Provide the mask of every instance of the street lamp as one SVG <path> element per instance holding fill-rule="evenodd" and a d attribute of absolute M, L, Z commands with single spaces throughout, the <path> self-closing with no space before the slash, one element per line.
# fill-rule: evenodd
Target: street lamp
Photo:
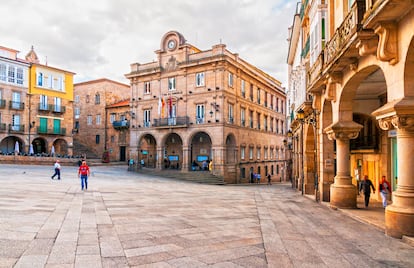
<path fill-rule="evenodd" d="M 301 125 L 301 193 L 303 196 L 304 192 L 304 154 L 303 150 L 304 146 L 303 143 L 304 143 L 303 139 L 304 135 L 303 130 L 304 120 L 305 112 L 301 109 L 297 111 L 297 118 Z"/>

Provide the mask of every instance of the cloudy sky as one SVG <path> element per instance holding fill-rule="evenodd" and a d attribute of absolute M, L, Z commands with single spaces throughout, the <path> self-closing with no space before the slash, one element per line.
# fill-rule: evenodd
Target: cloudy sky
<path fill-rule="evenodd" d="M 130 63 L 146 63 L 156 59 L 155 50 L 159 49 L 162 36 L 170 30 L 181 32 L 188 42 L 202 50 L 210 49 L 214 44 L 224 43 L 231 52 L 238 53 L 240 57 L 271 75 L 287 86 L 287 66 L 286 62 L 288 43 L 288 28 L 292 23 L 297 1 L 286 0 L 109 0 L 13 0 L 0 4 L 0 12 L 2 19 L 0 26 L 0 45 L 20 51 L 19 57 L 23 59 L 33 44 L 42 64 L 46 62 L 51 66 L 74 72 L 76 73 L 75 82 L 81 82 L 105 77 L 120 82 L 129 83 L 123 75 L 130 71 Z"/>

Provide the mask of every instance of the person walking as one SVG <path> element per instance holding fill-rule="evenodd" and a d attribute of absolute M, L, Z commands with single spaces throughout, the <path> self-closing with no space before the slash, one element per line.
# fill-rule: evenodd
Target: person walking
<path fill-rule="evenodd" d="M 56 161 L 54 165 L 54 169 L 55 173 L 51 176 L 52 181 L 56 175 L 58 180 L 62 179 L 61 178 L 60 176 L 61 174 L 61 166 L 59 162 L 61 161 L 57 160 Z"/>
<path fill-rule="evenodd" d="M 261 176 L 261 174 L 259 173 L 257 173 L 257 184 L 260 184 Z"/>
<path fill-rule="evenodd" d="M 369 203 L 370 195 L 371 191 L 371 187 L 375 195 L 375 188 L 371 181 L 368 177 L 369 176 L 365 175 L 363 180 L 360 185 L 359 191 L 360 193 L 362 189 L 363 190 L 365 201 L 365 207 L 368 207 Z"/>
<path fill-rule="evenodd" d="M 271 182 L 271 176 L 269 172 L 267 175 L 268 185 L 272 185 Z"/>
<path fill-rule="evenodd" d="M 90 175 L 90 171 L 89 167 L 86 163 L 86 161 L 83 161 L 81 166 L 79 168 L 78 173 L 78 177 L 80 177 L 81 181 L 81 188 L 83 191 L 85 187 L 86 191 L 88 188 L 88 184 L 87 179 L 88 181 L 88 176 Z"/>
<path fill-rule="evenodd" d="M 382 176 L 382 178 L 379 187 L 380 192 L 382 200 L 383 207 L 386 208 L 387 204 L 387 199 L 388 191 L 390 194 L 392 190 L 391 189 L 390 183 L 387 181 L 385 176 Z"/>

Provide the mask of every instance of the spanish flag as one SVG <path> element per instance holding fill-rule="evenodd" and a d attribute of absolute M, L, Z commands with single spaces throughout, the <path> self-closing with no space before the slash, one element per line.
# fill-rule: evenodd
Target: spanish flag
<path fill-rule="evenodd" d="M 164 96 L 161 100 L 161 108 L 162 106 L 161 111 L 161 118 L 164 118 L 165 104 Z"/>

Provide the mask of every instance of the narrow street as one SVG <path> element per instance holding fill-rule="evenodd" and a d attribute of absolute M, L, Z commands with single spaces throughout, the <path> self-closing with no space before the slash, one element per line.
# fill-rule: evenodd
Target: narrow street
<path fill-rule="evenodd" d="M 414 267 L 414 248 L 400 240 L 388 237 L 378 228 L 355 220 L 339 210 L 334 210 L 300 195 L 287 184 L 261 185 L 239 185 L 215 186 L 190 183 L 127 172 L 126 166 L 102 167 L 93 167 L 87 191 L 81 191 L 76 167 L 62 167 L 62 180 L 51 180 L 52 168 L 43 166 L 26 166 L 0 165 L 0 267 L 229 267 Z"/>

